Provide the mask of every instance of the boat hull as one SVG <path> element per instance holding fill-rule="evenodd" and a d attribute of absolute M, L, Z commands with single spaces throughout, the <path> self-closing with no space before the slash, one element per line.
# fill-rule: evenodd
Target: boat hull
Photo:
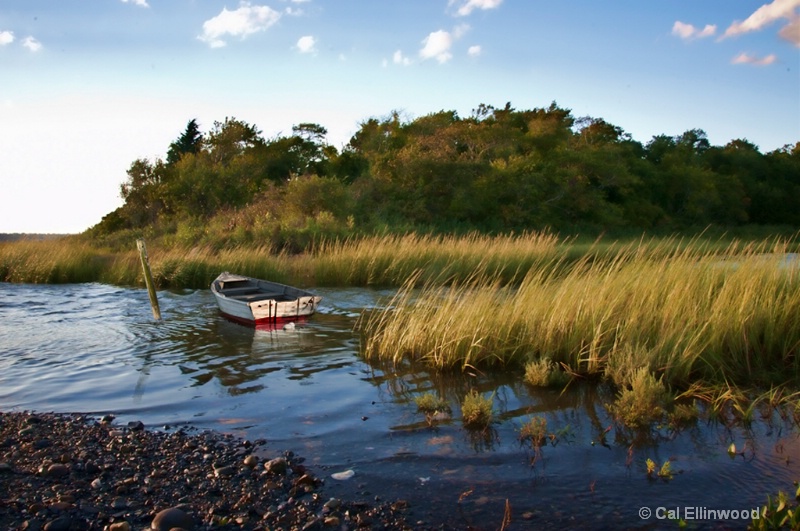
<path fill-rule="evenodd" d="M 227 273 L 223 273 L 212 282 L 211 287 L 221 313 L 231 320 L 248 325 L 273 325 L 306 318 L 315 313 L 322 298 L 307 291 L 278 283 Z"/>

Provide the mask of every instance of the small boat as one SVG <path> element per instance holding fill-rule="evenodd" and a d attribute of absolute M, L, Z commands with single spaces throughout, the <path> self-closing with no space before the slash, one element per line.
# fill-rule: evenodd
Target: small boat
<path fill-rule="evenodd" d="M 315 312 L 322 298 L 308 291 L 269 281 L 223 272 L 211 283 L 211 290 L 223 315 L 232 320 L 246 325 L 274 325 L 306 318 Z"/>

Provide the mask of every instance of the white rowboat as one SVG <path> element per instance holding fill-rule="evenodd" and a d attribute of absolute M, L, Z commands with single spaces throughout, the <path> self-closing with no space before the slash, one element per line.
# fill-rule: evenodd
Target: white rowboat
<path fill-rule="evenodd" d="M 211 290 L 215 297 L 221 313 L 229 319 L 248 325 L 273 325 L 305 318 L 313 314 L 322 299 L 308 291 L 277 283 L 224 272 L 211 283 Z"/>

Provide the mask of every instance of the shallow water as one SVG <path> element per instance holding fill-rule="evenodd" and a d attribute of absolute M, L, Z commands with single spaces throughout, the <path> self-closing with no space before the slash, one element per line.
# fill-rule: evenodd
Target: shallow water
<path fill-rule="evenodd" d="M 521 383 L 520 375 L 475 375 L 439 376 L 408 368 L 386 370 L 369 365 L 359 357 L 359 338 L 353 327 L 362 310 L 379 306 L 392 292 L 363 289 L 318 289 L 324 298 L 319 313 L 293 330 L 254 330 L 222 319 L 208 290 L 159 293 L 163 322 L 154 323 L 146 291 L 98 284 L 62 285 L 0 284 L 0 409 L 116 414 L 120 424 L 136 419 L 155 429 L 218 429 L 252 439 L 267 438 L 267 454 L 292 450 L 305 457 L 318 476 L 326 478 L 326 494 L 368 501 L 406 499 L 411 503 L 410 520 L 466 528 L 499 529 L 508 500 L 513 528 L 677 528 L 676 522 L 658 518 L 675 509 L 696 528 L 745 528 L 749 520 L 720 520 L 709 510 L 752 510 L 765 504 L 767 494 L 792 490 L 792 481 L 800 478 L 800 446 L 796 429 L 775 416 L 746 430 L 703 421 L 678 434 L 662 430 L 657 437 L 633 444 L 613 428 L 604 439 L 600 436 L 612 423 L 602 405 L 613 398 L 603 387 L 576 387 L 566 393 L 534 390 Z M 473 437 L 459 424 L 459 401 L 472 388 L 493 396 L 498 421 L 486 437 Z M 413 397 L 430 390 L 448 399 L 455 415 L 430 428 L 414 406 Z M 537 453 L 519 442 L 519 427 L 534 415 L 543 415 L 556 439 Z M 671 458 L 674 478 L 669 481 L 647 479 L 644 462 L 648 457 L 660 464 Z M 355 476 L 346 482 L 332 479 L 329 474 L 353 469 Z M 726 451 L 732 441 L 745 453 L 731 460 Z M 643 506 L 653 511 L 649 519 L 639 518 Z"/>

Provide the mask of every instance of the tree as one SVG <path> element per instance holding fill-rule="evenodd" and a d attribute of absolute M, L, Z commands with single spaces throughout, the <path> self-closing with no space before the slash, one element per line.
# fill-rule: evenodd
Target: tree
<path fill-rule="evenodd" d="M 137 159 L 131 165 L 127 172 L 128 178 L 120 187 L 120 195 L 125 201 L 123 209 L 124 213 L 123 217 L 127 218 L 129 225 L 133 227 L 140 227 L 154 222 L 165 207 L 163 188 L 164 177 L 167 169 L 159 158 L 154 164 L 145 159 Z"/>
<path fill-rule="evenodd" d="M 230 163 L 234 158 L 248 149 L 263 146 L 264 142 L 260 131 L 255 126 L 236 119 L 226 117 L 224 122 L 215 121 L 214 125 L 205 142 L 205 149 L 212 163 L 225 165 Z"/>
<path fill-rule="evenodd" d="M 197 153 L 201 149 L 203 137 L 199 130 L 196 119 L 191 119 L 188 123 L 184 132 L 177 140 L 170 144 L 167 156 L 167 165 L 173 165 L 178 162 L 183 155 L 189 153 Z"/>

